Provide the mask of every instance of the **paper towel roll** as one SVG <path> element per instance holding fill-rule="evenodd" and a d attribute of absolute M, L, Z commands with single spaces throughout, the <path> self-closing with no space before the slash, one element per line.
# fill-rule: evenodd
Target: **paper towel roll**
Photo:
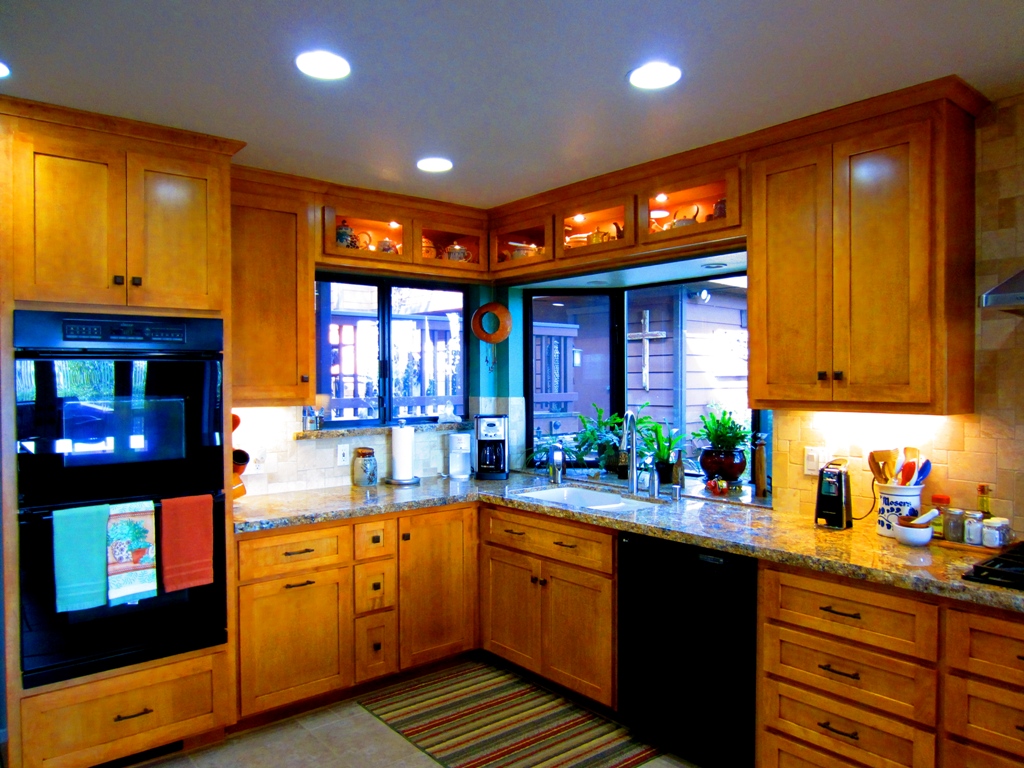
<path fill-rule="evenodd" d="M 413 478 L 414 427 L 409 426 L 391 427 L 392 445 L 391 451 L 392 467 L 391 477 L 395 480 L 409 480 Z"/>

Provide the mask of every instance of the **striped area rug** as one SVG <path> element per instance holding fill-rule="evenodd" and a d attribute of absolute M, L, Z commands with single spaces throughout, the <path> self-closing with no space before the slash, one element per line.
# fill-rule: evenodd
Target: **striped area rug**
<path fill-rule="evenodd" d="M 559 696 L 539 688 L 512 673 L 479 662 L 468 662 L 378 691 L 360 699 L 359 703 L 381 720 L 448 768 L 629 768 L 642 765 L 659 754 L 654 748 L 633 740 L 625 728 L 573 704 Z"/>

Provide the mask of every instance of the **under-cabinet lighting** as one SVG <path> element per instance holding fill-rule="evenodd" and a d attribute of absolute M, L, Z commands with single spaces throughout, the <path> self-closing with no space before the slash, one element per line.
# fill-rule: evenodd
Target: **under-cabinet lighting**
<path fill-rule="evenodd" d="M 396 221 L 390 221 L 388 225 L 391 229 L 396 229 L 400 227 L 400 224 Z"/>
<path fill-rule="evenodd" d="M 318 79 L 331 80 L 344 78 L 350 74 L 351 68 L 348 62 L 343 58 L 330 52 L 321 50 L 303 52 L 295 60 L 296 65 L 300 71 L 307 75 Z"/>
<path fill-rule="evenodd" d="M 582 214 L 578 214 L 573 217 L 574 222 L 579 223 L 580 223 L 584 222 L 586 217 Z"/>
<path fill-rule="evenodd" d="M 668 199 L 668 195 L 664 193 L 659 193 L 655 198 L 656 202 L 661 203 L 665 203 Z"/>
<path fill-rule="evenodd" d="M 645 64 L 629 72 L 629 81 L 633 86 L 643 89 L 658 89 L 667 87 L 677 82 L 681 77 L 681 72 L 679 68 L 663 62 L 653 61 Z"/>
<path fill-rule="evenodd" d="M 650 217 L 654 219 L 658 219 L 667 217 L 670 211 L 657 209 L 650 211 Z"/>
<path fill-rule="evenodd" d="M 0 78 L 4 78 L 9 76 L 11 72 L 10 68 L 4 63 L 0 61 Z"/>
<path fill-rule="evenodd" d="M 429 157 L 421 159 L 417 162 L 417 166 L 420 170 L 433 173 L 445 172 L 450 170 L 454 167 L 452 161 L 441 157 Z"/>

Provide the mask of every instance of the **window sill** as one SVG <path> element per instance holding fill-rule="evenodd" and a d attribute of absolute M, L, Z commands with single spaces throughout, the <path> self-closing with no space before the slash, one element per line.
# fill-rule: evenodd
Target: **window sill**
<path fill-rule="evenodd" d="M 390 434 L 391 427 L 396 425 L 387 425 L 385 426 L 357 426 L 339 429 L 331 428 L 319 430 L 302 431 L 294 433 L 294 440 L 309 440 L 330 439 L 354 436 L 381 435 Z M 455 423 L 429 423 L 408 425 L 413 427 L 416 432 L 432 433 L 441 432 L 468 432 L 472 430 L 471 422 L 465 419 L 461 422 Z"/>

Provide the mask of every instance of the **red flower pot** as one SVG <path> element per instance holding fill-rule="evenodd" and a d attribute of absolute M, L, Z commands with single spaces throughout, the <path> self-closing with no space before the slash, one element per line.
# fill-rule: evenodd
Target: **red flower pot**
<path fill-rule="evenodd" d="M 746 459 L 744 453 L 741 449 L 727 450 L 721 450 L 710 448 L 703 448 L 699 458 L 699 463 L 705 474 L 705 480 L 711 479 L 717 476 L 729 482 L 735 482 L 739 479 L 746 467 Z"/>

